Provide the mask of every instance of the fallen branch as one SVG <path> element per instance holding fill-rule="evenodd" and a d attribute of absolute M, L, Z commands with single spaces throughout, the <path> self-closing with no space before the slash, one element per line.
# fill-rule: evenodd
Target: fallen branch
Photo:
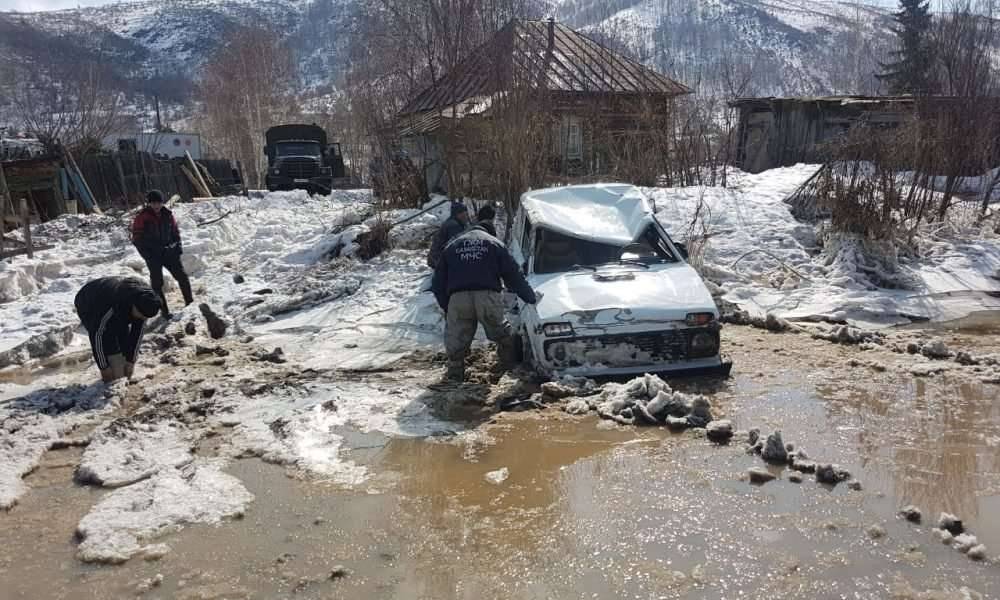
<path fill-rule="evenodd" d="M 811 283 L 812 279 L 806 276 L 791 266 L 785 261 L 769 251 L 762 249 L 754 249 L 742 255 L 731 264 L 730 268 L 735 270 L 738 263 L 748 256 L 755 253 L 762 253 L 772 258 L 781 264 L 781 266 L 801 279 Z"/>
<path fill-rule="evenodd" d="M 216 223 L 224 219 L 235 212 L 231 210 L 212 220 L 197 223 L 197 227 L 201 227 Z"/>

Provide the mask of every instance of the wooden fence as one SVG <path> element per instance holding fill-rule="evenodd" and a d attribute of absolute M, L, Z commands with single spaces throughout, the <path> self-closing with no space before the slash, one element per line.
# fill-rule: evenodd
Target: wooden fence
<path fill-rule="evenodd" d="M 181 168 L 191 169 L 186 159 L 159 159 L 146 152 L 121 153 L 121 152 L 90 155 L 78 161 L 80 170 L 88 183 L 99 205 L 103 208 L 128 208 L 144 203 L 146 194 L 149 190 L 158 189 L 168 198 L 176 194 L 185 202 L 201 196 Z M 198 160 L 222 189 L 234 194 L 242 184 L 240 164 L 222 159 Z"/>

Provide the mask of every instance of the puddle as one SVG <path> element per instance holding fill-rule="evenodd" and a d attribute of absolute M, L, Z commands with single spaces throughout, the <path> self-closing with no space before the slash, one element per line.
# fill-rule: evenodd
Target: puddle
<path fill-rule="evenodd" d="M 736 377 L 728 384 L 684 382 L 685 390 L 710 390 L 714 406 L 742 428 L 782 429 L 786 441 L 803 446 L 814 459 L 842 464 L 862 482 L 864 491 L 788 481 L 788 471 L 772 467 L 779 480 L 757 487 L 742 480 L 747 468 L 764 465 L 738 442 L 720 447 L 691 432 L 676 435 L 661 429 L 599 428 L 596 418 L 576 419 L 557 412 L 507 414 L 456 436 L 402 438 L 344 432 L 346 455 L 378 476 L 372 485 L 352 491 L 313 480 L 290 478 L 285 468 L 253 460 L 235 461 L 228 469 L 255 497 L 244 518 L 217 526 L 192 526 L 159 539 L 174 549 L 156 563 L 135 559 L 119 567 L 86 566 L 75 560 L 72 534 L 78 520 L 106 493 L 70 483 L 78 450 L 51 452 L 28 481 L 31 490 L 12 512 L 0 515 L 5 544 L 0 549 L 0 587 L 9 598 L 98 598 L 135 596 L 145 580 L 162 574 L 162 584 L 141 594 L 148 598 L 516 598 L 844 598 L 887 598 L 902 584 L 919 590 L 969 587 L 991 598 L 1000 594 L 1000 572 L 995 565 L 975 563 L 932 538 L 929 525 L 943 509 L 959 515 L 993 554 L 1000 548 L 1000 439 L 1000 387 L 920 378 L 842 367 L 855 350 L 797 336 L 763 336 L 737 328 Z M 903 504 L 915 504 L 924 510 L 926 524 L 916 527 L 894 516 Z M 498 485 L 487 481 L 486 474 L 505 467 L 510 475 Z M 884 528 L 886 536 L 873 540 L 865 530 L 874 524 Z M 337 564 L 351 571 L 344 579 L 328 577 Z"/>

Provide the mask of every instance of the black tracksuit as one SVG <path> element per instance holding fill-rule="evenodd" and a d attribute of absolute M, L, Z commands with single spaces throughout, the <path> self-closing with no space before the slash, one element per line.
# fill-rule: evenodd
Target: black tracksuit
<path fill-rule="evenodd" d="M 135 364 L 143 332 L 144 320 L 136 320 L 131 317 L 132 308 L 140 295 L 150 295 L 155 293 L 146 283 L 136 278 L 116 277 L 106 277 L 93 280 L 84 285 L 75 297 L 75 305 L 77 313 L 88 332 L 94 357 L 100 370 L 104 370 L 110 367 L 108 357 L 114 354 L 123 354 L 127 362 Z"/>
<path fill-rule="evenodd" d="M 135 217 L 132 228 L 133 243 L 146 263 L 150 274 L 150 283 L 154 291 L 160 296 L 164 313 L 169 313 L 163 289 L 163 268 L 167 269 L 178 283 L 186 304 L 193 303 L 190 281 L 181 262 L 182 246 L 179 230 L 171 211 L 164 206 L 158 213 L 148 206 Z"/>
<path fill-rule="evenodd" d="M 449 297 L 455 292 L 485 290 L 502 291 L 504 284 L 525 302 L 531 304 L 536 303 L 536 296 L 516 263 L 503 243 L 478 225 L 451 240 L 445 247 L 432 279 L 432 291 L 443 310 L 447 311 Z"/>

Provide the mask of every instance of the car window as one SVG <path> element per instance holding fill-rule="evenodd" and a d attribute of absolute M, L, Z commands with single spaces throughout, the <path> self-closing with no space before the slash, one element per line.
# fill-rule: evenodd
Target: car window
<path fill-rule="evenodd" d="M 554 273 L 572 270 L 575 265 L 588 266 L 594 266 L 618 261 L 621 254 L 621 247 L 576 238 L 545 229 L 540 229 L 536 248 L 534 272 L 539 273 Z"/>
<path fill-rule="evenodd" d="M 676 258 L 670 249 L 666 241 L 660 234 L 656 227 L 651 225 L 644 232 L 636 242 L 627 247 L 627 251 L 624 255 L 630 258 L 634 257 L 644 261 L 663 262 L 676 262 Z"/>
<path fill-rule="evenodd" d="M 531 223 L 527 219 L 526 215 L 521 218 L 523 218 L 523 224 L 522 228 L 523 230 L 521 240 L 521 251 L 525 260 L 527 260 L 530 254 L 531 249 L 529 244 L 532 230 Z"/>

